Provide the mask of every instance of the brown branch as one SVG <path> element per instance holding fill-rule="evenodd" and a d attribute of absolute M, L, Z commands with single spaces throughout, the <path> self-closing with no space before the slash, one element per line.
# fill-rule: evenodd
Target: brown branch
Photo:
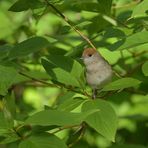
<path fill-rule="evenodd" d="M 55 10 L 58 15 L 67 23 L 70 27 L 82 37 L 90 46 L 96 50 L 96 47 L 94 45 L 87 36 L 86 36 L 78 29 L 74 26 L 73 27 L 73 23 L 61 12 L 53 5 L 47 0 L 44 1 L 48 4 L 46 5 L 48 5 L 54 10 Z"/>

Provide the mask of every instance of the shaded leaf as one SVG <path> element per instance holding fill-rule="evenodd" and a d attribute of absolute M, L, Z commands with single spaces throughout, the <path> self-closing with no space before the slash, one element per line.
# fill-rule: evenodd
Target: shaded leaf
<path fill-rule="evenodd" d="M 15 83 L 15 79 L 18 75 L 17 71 L 13 68 L 9 67 L 7 67 L 0 65 L 0 79 L 1 77 L 0 82 L 0 95 L 7 95 L 5 94 L 9 91 L 8 90 L 12 85 L 13 84 Z"/>
<path fill-rule="evenodd" d="M 147 147 L 141 145 L 135 144 L 137 145 L 131 144 L 121 144 L 123 145 L 118 144 L 117 145 L 113 145 L 107 148 L 145 148 Z"/>
<path fill-rule="evenodd" d="M 76 11 L 86 10 L 87 11 L 93 12 L 97 12 L 105 14 L 109 14 L 110 12 L 112 1 L 113 0 L 105 0 L 103 1 L 99 0 L 95 2 L 94 1 L 86 0 L 80 0 L 82 1 L 76 0 L 71 1 L 73 2 L 66 0 L 68 1 L 64 1 L 64 5 L 68 6 L 66 7 L 71 6 L 72 9 Z"/>
<path fill-rule="evenodd" d="M 30 38 L 22 42 L 15 45 L 11 50 L 9 54 L 9 57 L 13 58 L 17 58 L 18 56 L 18 58 L 22 56 L 26 56 L 30 54 L 38 51 L 46 47 L 49 43 L 45 38 L 39 37 L 33 37 L 31 38 Z"/>
<path fill-rule="evenodd" d="M 49 3 L 54 4 L 63 2 L 65 0 L 48 0 Z"/>
<path fill-rule="evenodd" d="M 97 16 L 91 19 L 91 23 L 92 22 L 88 27 L 86 27 L 88 31 L 88 33 L 92 35 L 93 34 L 97 32 L 101 31 L 106 28 L 106 27 L 109 23 L 100 15 Z"/>
<path fill-rule="evenodd" d="M 145 76 L 148 76 L 148 61 L 147 61 L 143 64 L 142 68 L 142 72 L 143 72 Z"/>
<path fill-rule="evenodd" d="M 14 107 L 16 107 L 15 104 L 14 96 L 10 96 L 9 94 L 6 96 L 5 97 L 2 101 L 3 108 L 2 111 L 4 115 L 4 119 L 2 120 L 4 120 L 7 127 L 8 128 L 12 128 L 14 125 L 14 120 L 16 108 Z"/>
<path fill-rule="evenodd" d="M 10 51 L 12 47 L 8 45 L 2 45 L 4 46 L 0 46 L 0 60 L 3 60 L 4 57 L 5 59 L 8 55 L 9 50 Z"/>
<path fill-rule="evenodd" d="M 101 8 L 102 7 L 103 8 L 103 12 L 106 14 L 110 14 L 111 7 L 112 5 L 112 0 L 102 0 L 104 1 L 100 0 L 97 0 Z"/>
<path fill-rule="evenodd" d="M 12 142 L 14 142 L 20 139 L 20 137 L 18 137 L 18 135 L 15 134 L 14 132 L 13 132 L 12 131 L 10 132 L 10 130 L 5 133 L 2 134 L 2 136 L 0 136 L 0 137 L 2 137 L 2 140 L 0 140 L 0 144 L 7 144 Z M 1 139 L 1 138 L 0 138 Z"/>
<path fill-rule="evenodd" d="M 67 148 L 66 144 L 60 139 L 57 137 L 53 135 L 48 134 L 46 133 L 47 134 L 42 134 L 34 135 L 30 137 L 27 139 L 26 139 L 20 143 L 19 148 Z"/>
<path fill-rule="evenodd" d="M 30 9 L 37 9 L 45 6 L 44 3 L 43 3 L 38 0 L 19 0 L 13 4 L 9 9 L 9 11 L 17 12 L 24 11 Z"/>
<path fill-rule="evenodd" d="M 4 112 L 0 112 L 0 134 L 4 129 L 8 130 L 7 129 L 12 127 L 8 122 L 8 121 L 5 117 Z"/>

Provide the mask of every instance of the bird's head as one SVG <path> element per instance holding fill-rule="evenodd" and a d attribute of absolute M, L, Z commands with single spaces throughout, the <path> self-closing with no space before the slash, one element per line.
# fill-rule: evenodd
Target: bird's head
<path fill-rule="evenodd" d="M 85 65 L 89 64 L 97 60 L 99 56 L 99 54 L 96 50 L 96 49 L 91 48 L 87 48 L 85 49 L 84 50 L 82 56 L 82 58 L 84 62 Z"/>

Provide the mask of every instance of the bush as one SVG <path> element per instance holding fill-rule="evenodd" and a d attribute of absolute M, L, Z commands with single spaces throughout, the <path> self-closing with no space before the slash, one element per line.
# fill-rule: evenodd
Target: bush
<path fill-rule="evenodd" d="M 47 148 L 66 148 L 70 147 L 83 148 L 94 148 L 98 147 L 105 148 L 143 148 L 147 146 L 148 129 L 147 125 L 148 119 L 148 97 L 147 93 L 148 83 L 147 79 L 148 73 L 148 56 L 147 52 L 148 40 L 148 0 L 94 0 L 90 1 L 86 0 L 26 0 L 8 1 L 2 0 L 0 3 L 0 15 L 1 21 L 0 26 L 1 30 L 0 37 L 0 141 L 1 147 L 12 148 L 18 147 L 21 148 L 36 148 L 40 147 Z M 113 81 L 104 87 L 95 100 L 92 99 L 92 92 L 85 79 L 85 66 L 80 58 L 85 47 L 89 47 L 96 48 L 101 54 L 110 64 L 114 72 Z"/>

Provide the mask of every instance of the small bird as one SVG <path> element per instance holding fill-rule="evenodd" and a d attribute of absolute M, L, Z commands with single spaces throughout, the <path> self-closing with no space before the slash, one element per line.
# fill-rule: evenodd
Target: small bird
<path fill-rule="evenodd" d="M 86 67 L 86 79 L 88 84 L 92 87 L 93 91 L 93 99 L 95 99 L 97 94 L 97 90 L 99 90 L 105 85 L 111 81 L 112 77 L 112 69 L 110 65 L 101 55 L 101 54 L 94 49 L 92 48 L 87 48 L 85 49 L 84 50 L 82 56 L 83 61 Z"/>

